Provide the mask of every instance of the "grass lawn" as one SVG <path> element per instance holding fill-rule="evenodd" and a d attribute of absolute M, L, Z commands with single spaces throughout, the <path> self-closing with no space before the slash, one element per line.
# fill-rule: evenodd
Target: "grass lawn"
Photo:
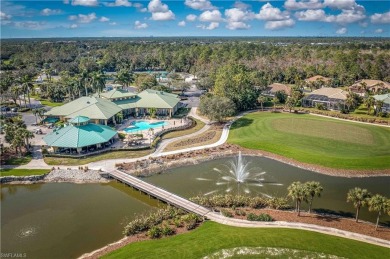
<path fill-rule="evenodd" d="M 298 257 L 293 255 L 291 251 L 288 255 L 292 258 L 301 258 L 307 255 L 313 255 L 313 253 L 321 253 L 349 258 L 388 258 L 386 255 L 390 254 L 390 249 L 385 248 L 361 242 L 304 230 L 263 228 L 242 228 L 227 226 L 212 222 L 206 222 L 195 230 L 188 233 L 158 240 L 143 241 L 130 244 L 103 257 L 104 258 L 156 258 L 160 259 L 165 258 L 201 258 L 219 251 L 226 249 L 238 247 L 270 247 L 303 250 Z M 242 255 L 233 258 L 259 258 L 259 256 L 249 255 Z M 266 258 L 275 258 L 273 255 Z M 288 258 L 285 254 L 283 258 Z"/>
<path fill-rule="evenodd" d="M 60 106 L 64 104 L 63 102 L 50 102 L 52 101 L 42 99 L 41 101 L 40 99 L 40 101 L 43 106 L 47 106 L 54 107 Z"/>
<path fill-rule="evenodd" d="M 240 119 L 233 124 L 229 135 L 228 142 L 233 144 L 237 144 L 246 148 L 263 150 L 277 154 L 303 162 L 335 168 L 361 170 L 366 169 L 390 169 L 390 128 L 362 124 L 325 118 L 304 114 L 296 114 L 261 112 L 249 114 Z"/>
<path fill-rule="evenodd" d="M 379 119 L 385 121 L 390 121 L 390 117 L 379 117 L 372 115 L 373 113 L 373 108 L 371 108 L 371 113 L 369 116 L 367 113 L 367 108 L 363 104 L 354 111 L 345 115 L 358 118 Z M 338 111 L 327 111 L 325 112 L 336 114 L 340 114 L 340 112 Z M 306 107 L 303 109 L 308 110 L 315 110 L 319 111 L 315 108 L 312 108 Z"/>
<path fill-rule="evenodd" d="M 44 160 L 48 165 L 67 165 L 71 166 L 82 165 L 102 160 L 112 159 L 129 158 L 135 158 L 142 157 L 148 155 L 152 153 L 153 149 L 147 149 L 149 150 L 131 151 L 116 151 L 105 153 L 100 155 L 92 156 L 85 158 L 78 159 L 76 158 L 69 158 L 49 157 L 45 157 Z"/>
<path fill-rule="evenodd" d="M 163 134 L 163 139 L 169 139 L 184 136 L 190 134 L 191 134 L 198 131 L 204 127 L 205 125 L 206 124 L 201 121 L 193 118 L 196 122 L 196 124 L 194 127 L 184 130 L 170 132 L 164 135 Z"/>
<path fill-rule="evenodd" d="M 16 157 L 10 158 L 4 161 L 4 164 L 7 165 L 24 165 L 29 163 L 32 160 L 32 156 L 30 155 L 32 154 L 21 157 Z"/>
<path fill-rule="evenodd" d="M 40 175 L 48 173 L 52 170 L 49 169 L 0 169 L 0 172 L 1 176 L 25 176 L 36 175 Z"/>

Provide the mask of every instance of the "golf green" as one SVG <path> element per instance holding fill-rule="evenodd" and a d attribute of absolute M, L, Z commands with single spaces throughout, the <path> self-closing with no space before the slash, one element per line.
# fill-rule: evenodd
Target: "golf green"
<path fill-rule="evenodd" d="M 228 140 L 229 143 L 239 145 L 245 148 L 263 150 L 297 160 L 298 161 L 333 168 L 359 170 L 382 169 L 386 169 L 390 168 L 390 128 L 338 120 L 305 114 L 272 113 L 268 112 L 255 112 L 247 115 L 238 120 L 232 125 Z"/>

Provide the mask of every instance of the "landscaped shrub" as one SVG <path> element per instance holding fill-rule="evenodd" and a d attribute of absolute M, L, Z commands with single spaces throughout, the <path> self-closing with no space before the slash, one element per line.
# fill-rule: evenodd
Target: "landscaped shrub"
<path fill-rule="evenodd" d="M 226 217 L 233 217 L 233 215 L 230 211 L 226 210 L 221 210 L 222 215 Z"/>
<path fill-rule="evenodd" d="M 267 205 L 269 208 L 276 209 L 287 209 L 291 208 L 291 205 L 289 204 L 287 199 L 282 197 L 273 197 L 268 199 L 267 200 Z"/>
<path fill-rule="evenodd" d="M 127 134 L 123 133 L 118 133 L 118 135 L 119 139 L 124 140 L 125 139 Z"/>
<path fill-rule="evenodd" d="M 174 229 L 167 225 L 166 225 L 162 227 L 162 235 L 167 236 L 168 236 L 172 235 L 176 233 L 175 229 Z"/>
<path fill-rule="evenodd" d="M 162 234 L 162 230 L 161 228 L 157 226 L 154 226 L 148 230 L 147 235 L 151 238 L 153 239 L 160 238 Z"/>
<path fill-rule="evenodd" d="M 245 211 L 240 209 L 236 209 L 235 211 L 235 215 L 240 216 L 246 216 L 246 212 Z"/>
<path fill-rule="evenodd" d="M 270 215 L 263 213 L 262 213 L 258 215 L 257 215 L 253 213 L 249 213 L 247 216 L 247 220 L 252 221 L 273 221 L 273 219 Z"/>

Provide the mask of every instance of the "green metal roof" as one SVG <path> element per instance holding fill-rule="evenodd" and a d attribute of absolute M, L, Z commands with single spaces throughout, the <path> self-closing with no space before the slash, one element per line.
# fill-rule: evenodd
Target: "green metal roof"
<path fill-rule="evenodd" d="M 44 114 L 50 116 L 64 116 L 68 118 L 73 118 L 79 116 L 84 116 L 88 117 L 92 119 L 108 119 L 112 117 L 116 114 L 121 111 L 121 108 L 109 100 L 101 98 L 95 97 L 81 97 L 73 101 L 58 107 L 55 107 L 49 111 Z"/>
<path fill-rule="evenodd" d="M 131 98 L 123 100 L 118 100 L 112 101 L 122 109 L 130 109 L 138 107 L 137 104 L 137 103 L 140 99 L 140 97 L 136 96 L 133 98 Z"/>
<path fill-rule="evenodd" d="M 180 99 L 177 95 L 168 93 L 162 91 L 158 91 L 149 89 L 146 89 L 137 95 L 141 98 L 140 99 L 137 103 L 137 107 L 148 108 L 172 108 L 176 106 L 180 101 Z"/>
<path fill-rule="evenodd" d="M 136 96 L 136 94 L 132 93 L 129 92 L 121 89 L 113 89 L 113 90 L 103 93 L 100 94 L 101 97 L 108 99 L 126 98 Z"/>
<path fill-rule="evenodd" d="M 113 138 L 117 133 L 116 131 L 107 126 L 94 124 L 90 123 L 90 124 L 79 126 L 69 125 L 53 132 L 45 136 L 43 139 L 48 146 L 60 147 L 73 148 L 79 148 L 106 142 Z"/>
<path fill-rule="evenodd" d="M 379 101 L 383 101 L 383 103 L 388 104 L 390 104 L 390 94 L 384 94 L 382 95 L 376 95 L 372 96 L 375 97 L 373 98 Z"/>
<path fill-rule="evenodd" d="M 68 121 L 71 123 L 75 123 L 73 124 L 80 123 L 84 123 L 89 121 L 90 119 L 88 117 L 84 116 L 78 116 Z"/>

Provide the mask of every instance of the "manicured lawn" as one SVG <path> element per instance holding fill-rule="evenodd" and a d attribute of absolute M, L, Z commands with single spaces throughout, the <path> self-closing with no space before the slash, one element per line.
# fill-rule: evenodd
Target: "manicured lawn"
<path fill-rule="evenodd" d="M 4 164 L 7 165 L 23 165 L 27 164 L 32 160 L 32 156 L 30 155 L 25 155 L 27 156 L 20 157 L 16 157 L 10 158 L 4 161 Z"/>
<path fill-rule="evenodd" d="M 390 128 L 362 124 L 325 118 L 304 114 L 273 113 L 267 112 L 257 112 L 245 116 L 233 124 L 229 136 L 228 143 L 237 144 L 246 148 L 264 150 L 303 162 L 312 164 L 316 164 L 328 167 L 336 168 L 362 170 L 365 169 L 385 169 L 390 168 Z"/>
<path fill-rule="evenodd" d="M 36 175 L 40 175 L 48 173 L 52 170 L 49 169 L 0 169 L 0 172 L 1 176 L 23 176 Z"/>
<path fill-rule="evenodd" d="M 151 154 L 153 150 L 151 149 L 147 149 L 149 150 L 131 151 L 116 151 L 110 152 L 103 154 L 80 159 L 72 158 L 67 158 L 49 157 L 45 157 L 44 160 L 48 165 L 70 165 L 68 166 L 82 165 L 102 160 L 112 159 L 129 158 L 136 158 L 145 156 Z"/>
<path fill-rule="evenodd" d="M 164 135 L 163 134 L 163 139 L 167 139 L 179 137 L 194 133 L 195 132 L 196 132 L 203 128 L 205 124 L 201 121 L 193 118 L 196 122 L 196 125 L 193 127 L 185 130 L 177 131 L 170 132 Z"/>
<path fill-rule="evenodd" d="M 321 253 L 349 258 L 389 258 L 386 256 L 390 253 L 390 249 L 385 248 L 365 243 L 333 236 L 303 230 L 283 229 L 253 228 L 242 228 L 227 226 L 211 222 L 206 222 L 195 230 L 188 233 L 158 240 L 144 241 L 130 244 L 103 257 L 104 258 L 171 258 L 201 258 L 219 251 L 226 249 L 238 247 L 270 247 L 303 250 L 299 257 L 291 257 L 294 258 L 300 258 L 305 254 L 309 255 L 313 253 Z M 235 258 L 260 258 L 255 256 L 245 256 L 241 255 Z M 291 252 L 288 256 L 294 256 Z M 276 257 L 267 256 L 271 259 Z"/>
<path fill-rule="evenodd" d="M 40 100 L 40 101 L 43 106 L 47 106 L 54 107 L 60 106 L 64 104 L 63 102 L 52 102 L 48 100 L 43 100 L 44 99 Z"/>

